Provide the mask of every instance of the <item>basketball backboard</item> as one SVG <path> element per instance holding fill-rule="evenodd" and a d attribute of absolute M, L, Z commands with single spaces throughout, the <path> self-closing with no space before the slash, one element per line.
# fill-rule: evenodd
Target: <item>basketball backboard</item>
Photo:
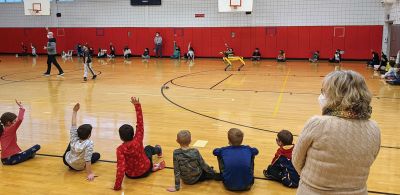
<path fill-rule="evenodd" d="M 218 11 L 221 12 L 249 12 L 253 11 L 253 0 L 218 0 Z"/>
<path fill-rule="evenodd" d="M 25 15 L 50 15 L 50 0 L 24 0 L 24 11 Z"/>

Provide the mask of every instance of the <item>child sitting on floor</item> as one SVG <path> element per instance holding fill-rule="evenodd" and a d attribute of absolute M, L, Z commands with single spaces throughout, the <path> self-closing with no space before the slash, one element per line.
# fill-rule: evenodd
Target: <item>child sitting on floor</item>
<path fill-rule="evenodd" d="M 132 53 L 130 48 L 127 46 L 125 46 L 125 48 L 123 50 L 124 59 L 128 59 L 128 58 L 132 57 Z"/>
<path fill-rule="evenodd" d="M 277 58 L 277 62 L 285 62 L 286 60 L 286 56 L 284 50 L 280 50 L 279 54 Z"/>
<path fill-rule="evenodd" d="M 181 55 L 180 51 L 180 47 L 178 46 L 177 45 L 175 40 L 174 42 L 174 46 L 173 51 L 174 49 L 173 56 L 172 54 L 171 59 L 180 59 L 180 53 Z"/>
<path fill-rule="evenodd" d="M 275 154 L 275 155 L 271 163 L 267 168 L 267 169 L 263 171 L 265 177 L 269 179 L 274 180 L 280 182 L 285 186 L 294 188 L 298 187 L 300 177 L 296 171 L 291 161 L 292 155 L 292 151 L 294 147 L 293 142 L 293 136 L 291 132 L 287 130 L 281 130 L 277 135 L 276 142 L 279 147 Z"/>
<path fill-rule="evenodd" d="M 189 61 L 194 61 L 194 56 L 195 56 L 193 47 L 191 47 L 191 42 L 189 42 L 188 47 L 188 53 L 184 54 L 184 58 L 188 60 Z"/>
<path fill-rule="evenodd" d="M 22 152 L 17 143 L 17 135 L 16 133 L 23 120 L 25 111 L 20 101 L 15 100 L 19 107 L 19 111 L 18 116 L 13 113 L 9 112 L 4 113 L 0 118 L 0 131 L 1 153 L 1 161 L 3 165 L 14 165 L 25 161 L 35 157 L 36 152 L 40 149 L 40 145 L 35 145 L 27 150 Z"/>
<path fill-rule="evenodd" d="M 173 154 L 173 158 L 175 181 L 175 186 L 167 189 L 168 191 L 173 192 L 180 190 L 180 178 L 186 184 L 192 185 L 198 182 L 216 178 L 215 177 L 215 173 L 212 167 L 208 166 L 204 161 L 199 151 L 195 148 L 190 148 L 189 145 L 191 141 L 191 133 L 187 130 L 181 130 L 177 135 L 177 139 L 176 141 L 180 144 L 181 148 L 174 150 Z"/>
<path fill-rule="evenodd" d="M 131 103 L 135 106 L 137 122 L 136 129 L 136 135 L 132 126 L 127 124 L 122 125 L 119 130 L 120 139 L 124 142 L 116 149 L 117 157 L 117 168 L 116 179 L 114 187 L 114 190 L 121 190 L 121 185 L 125 175 L 129 178 L 134 179 L 142 178 L 147 177 L 151 173 L 165 168 L 165 162 L 163 161 L 153 166 L 152 156 L 155 155 L 162 156 L 162 149 L 158 144 L 154 147 L 149 145 L 144 148 L 143 145 L 144 131 L 143 116 L 140 101 L 136 98 L 131 96 Z"/>
<path fill-rule="evenodd" d="M 93 141 L 89 139 L 91 135 L 92 127 L 90 124 L 84 124 L 78 127 L 77 126 L 77 113 L 80 109 L 80 105 L 78 102 L 73 109 L 72 119 L 72 123 L 70 131 L 70 141 L 65 152 L 63 156 L 63 160 L 64 164 L 70 168 L 71 170 L 80 171 L 85 169 L 87 173 L 87 181 L 93 181 L 96 175 L 92 171 L 91 165 L 98 161 L 100 158 L 100 154 L 96 152 L 93 152 L 94 145 Z"/>
<path fill-rule="evenodd" d="M 254 52 L 253 52 L 251 60 L 254 61 L 259 61 L 261 58 L 261 54 L 259 50 L 259 48 L 255 48 Z"/>
<path fill-rule="evenodd" d="M 334 63 L 340 63 L 342 60 L 341 53 L 343 52 L 339 49 L 337 49 L 334 54 L 333 58 L 329 59 L 329 62 Z"/>
<path fill-rule="evenodd" d="M 309 58 L 309 61 L 313 63 L 315 63 L 319 61 L 320 54 L 319 51 L 315 51 L 313 54 L 312 58 Z"/>
<path fill-rule="evenodd" d="M 150 57 L 149 53 L 149 49 L 147 48 L 146 47 L 142 56 L 143 59 L 149 59 Z"/>
<path fill-rule="evenodd" d="M 250 189 L 254 183 L 254 157 L 258 154 L 258 150 L 249 146 L 241 145 L 244 137 L 243 133 L 240 129 L 233 128 L 228 131 L 228 138 L 230 146 L 219 148 L 214 149 L 213 153 L 218 159 L 221 177 L 222 180 L 226 189 L 234 191 L 242 191 Z"/>
<path fill-rule="evenodd" d="M 394 60 L 390 60 L 389 63 L 390 67 L 387 72 L 383 75 L 381 75 L 381 78 L 387 80 L 396 80 L 400 78 L 400 76 L 398 72 L 398 68 L 395 68 L 395 64 L 396 64 Z"/>

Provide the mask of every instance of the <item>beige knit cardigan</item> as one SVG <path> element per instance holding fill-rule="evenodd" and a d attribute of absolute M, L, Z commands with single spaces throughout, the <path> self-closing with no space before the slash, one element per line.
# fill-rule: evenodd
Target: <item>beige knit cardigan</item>
<path fill-rule="evenodd" d="M 294 148 L 292 156 L 293 165 L 301 177 L 297 194 L 302 195 L 325 194 L 335 194 L 367 195 L 367 190 L 366 182 L 368 178 L 370 168 L 377 156 L 380 148 L 380 130 L 375 121 L 369 120 L 364 120 L 348 119 L 331 116 L 314 116 L 307 122 L 298 139 L 297 143 Z"/>

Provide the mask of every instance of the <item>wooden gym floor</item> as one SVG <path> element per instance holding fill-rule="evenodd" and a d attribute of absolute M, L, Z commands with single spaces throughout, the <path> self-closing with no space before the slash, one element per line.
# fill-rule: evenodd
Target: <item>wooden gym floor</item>
<path fill-rule="evenodd" d="M 289 129 L 297 136 L 310 116 L 321 114 L 317 99 L 320 92 L 322 77 L 335 69 L 334 65 L 323 62 L 314 65 L 304 61 L 293 61 L 279 64 L 271 60 L 265 60 L 255 64 L 249 61 L 242 71 L 223 71 L 225 66 L 221 59 L 196 59 L 194 64 L 167 59 L 150 59 L 149 63 L 137 58 L 125 62 L 121 57 L 114 60 L 94 60 L 94 68 L 99 74 L 98 79 L 84 82 L 82 78 L 83 72 L 81 62 L 76 58 L 64 62 L 59 56 L 58 60 L 65 71 L 65 77 L 57 77 L 56 67 L 52 67 L 52 77 L 41 77 L 46 68 L 46 56 L 41 56 L 36 59 L 30 57 L 0 56 L 0 110 L 2 114 L 7 111 L 18 112 L 14 99 L 21 100 L 26 109 L 25 119 L 18 131 L 18 142 L 21 148 L 25 149 L 35 144 L 40 144 L 42 148 L 33 160 L 14 166 L 0 166 L 0 194 L 122 194 L 167 194 L 166 188 L 174 184 L 172 165 L 172 151 L 179 146 L 175 141 L 177 131 L 184 129 L 191 130 L 193 143 L 198 140 L 205 140 L 209 143 L 199 150 L 208 164 L 217 168 L 217 159 L 211 154 L 214 148 L 228 145 L 226 133 L 229 128 L 236 127 L 242 129 L 245 134 L 244 143 L 258 148 L 260 152 L 255 161 L 255 186 L 247 194 L 295 194 L 295 190 L 286 188 L 277 183 L 263 179 L 262 171 L 270 162 L 277 148 L 275 141 L 276 132 L 282 129 Z M 371 169 L 368 185 L 371 194 L 400 194 L 400 135 L 397 121 L 400 114 L 400 87 L 387 85 L 361 62 L 343 62 L 341 69 L 354 69 L 364 75 L 373 94 L 373 119 L 378 122 L 382 132 L 382 146 L 378 157 Z M 160 144 L 163 148 L 167 169 L 155 173 L 147 178 L 138 180 L 124 179 L 123 191 L 117 192 L 111 190 L 115 180 L 116 160 L 115 149 L 121 143 L 117 130 L 124 123 L 135 124 L 135 112 L 129 101 L 130 95 L 139 97 L 144 111 L 145 133 L 144 144 Z M 98 176 L 94 182 L 86 182 L 84 171 L 80 172 L 69 171 L 62 161 L 61 157 L 69 141 L 69 130 L 71 123 L 72 106 L 77 102 L 81 102 L 81 109 L 78 114 L 78 124 L 89 123 L 95 126 L 91 138 L 95 144 L 95 150 L 101 153 L 103 160 L 92 167 Z M 237 194 L 225 190 L 220 182 L 209 181 L 191 186 L 183 185 L 180 194 Z"/>

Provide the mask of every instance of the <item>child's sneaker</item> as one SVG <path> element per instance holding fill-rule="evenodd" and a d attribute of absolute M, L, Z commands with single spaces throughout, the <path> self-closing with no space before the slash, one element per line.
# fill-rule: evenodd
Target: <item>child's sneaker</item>
<path fill-rule="evenodd" d="M 96 79 L 97 75 L 93 75 L 92 79 L 94 79 L 92 80 Z"/>
<path fill-rule="evenodd" d="M 83 80 L 86 81 L 87 81 L 87 77 L 84 77 Z"/>
<path fill-rule="evenodd" d="M 161 158 L 162 156 L 162 149 L 160 145 L 155 145 L 155 148 L 159 148 L 160 151 L 161 152 L 157 154 L 158 158 Z"/>
<path fill-rule="evenodd" d="M 164 169 L 166 165 L 164 160 L 159 163 L 154 165 L 153 166 L 152 170 L 153 172 Z"/>

